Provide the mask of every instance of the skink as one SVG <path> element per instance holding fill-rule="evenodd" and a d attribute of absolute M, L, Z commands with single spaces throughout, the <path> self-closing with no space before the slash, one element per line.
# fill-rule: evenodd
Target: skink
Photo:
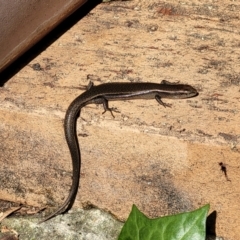
<path fill-rule="evenodd" d="M 89 84 L 87 90 L 75 99 L 68 108 L 65 116 L 64 127 L 66 140 L 71 154 L 73 171 L 72 184 L 69 194 L 67 198 L 60 208 L 44 219 L 40 223 L 45 221 L 55 216 L 64 212 L 72 207 L 78 190 L 80 175 L 81 161 L 80 150 L 76 132 L 76 120 L 82 108 L 87 105 L 92 103 L 99 104 L 103 104 L 104 112 L 109 111 L 114 118 L 112 111 L 115 111 L 108 107 L 108 101 L 134 99 L 156 99 L 158 103 L 165 107 L 170 106 L 161 100 L 162 98 L 179 99 L 194 97 L 198 95 L 198 91 L 189 85 L 171 83 L 164 80 L 159 84 L 143 82 L 141 83 L 126 83 L 122 82 L 101 84 L 95 87 L 91 81 Z"/>

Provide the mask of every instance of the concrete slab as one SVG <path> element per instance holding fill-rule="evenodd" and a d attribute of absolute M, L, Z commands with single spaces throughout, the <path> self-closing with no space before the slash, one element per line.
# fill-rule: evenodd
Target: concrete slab
<path fill-rule="evenodd" d="M 231 240 L 238 239 L 240 230 L 238 221 L 240 213 L 239 202 L 240 191 L 239 144 L 239 61 L 240 49 L 239 16 L 240 5 L 237 1 L 230 2 L 205 1 L 163 2 L 133 0 L 100 4 L 7 81 L 0 91 L 0 135 L 1 143 L 0 162 L 0 198 L 6 200 L 39 207 L 60 205 L 68 194 L 71 182 L 71 161 L 64 137 L 63 122 L 65 111 L 73 99 L 85 90 L 79 89 L 91 80 L 95 85 L 107 82 L 132 81 L 159 82 L 164 79 L 174 82 L 178 81 L 194 86 L 201 93 L 198 97 L 186 100 L 164 100 L 172 104 L 172 108 L 164 108 L 155 101 L 138 100 L 122 102 L 110 102 L 110 106 L 118 108 L 120 113 L 115 115 L 115 119 L 108 113 L 102 115 L 102 106 L 90 105 L 83 109 L 78 122 L 78 133 L 82 156 L 82 165 L 80 186 L 74 207 L 93 205 L 110 212 L 122 220 L 126 219 L 133 203 L 151 217 L 192 210 L 207 203 L 211 203 L 211 211 L 217 211 L 216 234 Z"/>

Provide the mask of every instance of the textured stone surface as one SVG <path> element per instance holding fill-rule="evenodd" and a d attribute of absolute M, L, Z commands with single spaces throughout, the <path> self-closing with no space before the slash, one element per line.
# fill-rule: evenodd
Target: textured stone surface
<path fill-rule="evenodd" d="M 71 101 L 83 91 L 81 88 L 91 80 L 96 84 L 118 81 L 142 81 L 159 82 L 163 79 L 170 81 L 191 84 L 199 90 L 200 96 L 186 100 L 164 100 L 172 104 L 172 108 L 164 108 L 153 100 L 138 100 L 122 102 L 110 102 L 110 106 L 118 108 L 121 113 L 116 113 L 114 120 L 109 113 L 102 115 L 102 106 L 90 105 L 83 109 L 78 122 L 78 133 L 82 156 L 81 183 L 75 205 L 79 207 L 91 204 L 112 213 L 120 219 L 125 219 L 134 203 L 145 213 L 152 217 L 180 212 L 194 209 L 207 203 L 211 203 L 211 211 L 217 211 L 216 228 L 217 235 L 233 240 L 239 238 L 239 198 L 240 194 L 239 141 L 239 57 L 240 53 L 239 14 L 239 2 L 193 1 L 178 2 L 174 1 L 161 2 L 135 0 L 100 4 L 33 59 L 7 81 L 0 91 L 0 138 L 1 142 L 0 169 L 0 199 L 18 202 L 39 207 L 61 204 L 68 193 L 71 182 L 71 161 L 64 137 L 63 122 L 65 112 Z M 221 169 L 220 162 L 226 165 L 227 177 Z"/>
<path fill-rule="evenodd" d="M 19 240 L 30 240 L 34 239 L 55 240 L 59 239 L 70 240 L 113 240 L 117 239 L 123 224 L 115 219 L 107 213 L 96 209 L 89 210 L 75 210 L 75 211 L 65 215 L 59 216 L 49 222 L 38 224 L 38 218 L 28 217 L 29 218 L 23 217 L 19 218 L 15 217 L 14 218 L 4 219 L 1 225 L 3 225 L 2 229 L 8 229 L 8 234 L 12 233 L 19 236 Z M 5 230 L 5 234 L 0 234 L 0 240 L 2 236 L 7 234 Z"/>

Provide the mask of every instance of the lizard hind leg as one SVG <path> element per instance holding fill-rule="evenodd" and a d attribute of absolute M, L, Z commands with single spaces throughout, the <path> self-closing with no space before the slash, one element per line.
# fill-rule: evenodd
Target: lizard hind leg
<path fill-rule="evenodd" d="M 104 111 L 101 113 L 103 114 L 107 112 L 108 110 L 110 112 L 113 118 L 115 118 L 114 114 L 112 113 L 115 112 L 119 113 L 119 111 L 117 109 L 113 108 L 109 108 L 108 103 L 108 101 L 104 98 L 102 96 L 101 101 L 102 105 L 103 104 Z"/>

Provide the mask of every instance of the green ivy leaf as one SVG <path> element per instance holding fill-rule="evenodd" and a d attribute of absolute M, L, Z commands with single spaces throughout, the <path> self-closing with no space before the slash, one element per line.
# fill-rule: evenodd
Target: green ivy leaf
<path fill-rule="evenodd" d="M 134 204 L 132 210 L 129 216 L 120 233 L 118 240 L 205 240 L 206 234 L 206 221 L 207 215 L 209 208 L 209 204 L 194 211 L 175 215 L 162 217 L 154 219 L 150 219 L 140 212 Z"/>

